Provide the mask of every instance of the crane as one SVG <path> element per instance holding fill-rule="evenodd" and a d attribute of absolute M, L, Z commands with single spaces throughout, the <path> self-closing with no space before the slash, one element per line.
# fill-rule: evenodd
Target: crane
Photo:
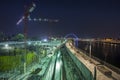
<path fill-rule="evenodd" d="M 32 2 L 32 3 L 29 7 L 25 9 L 25 12 L 21 19 L 17 21 L 19 22 L 16 23 L 16 25 L 18 25 L 25 19 L 27 19 L 29 21 L 33 20 L 34 21 L 39 21 L 42 22 L 40 21 L 49 22 L 58 22 L 60 20 L 56 19 L 52 19 L 42 18 L 35 18 L 31 19 L 30 14 L 32 11 L 33 13 L 33 9 L 34 10 L 36 6 L 34 2 Z"/>
<path fill-rule="evenodd" d="M 24 19 L 27 19 L 30 15 L 31 11 L 32 13 L 33 11 L 34 10 L 36 6 L 35 3 L 31 2 L 33 3 L 28 7 L 28 10 L 26 7 L 24 14 L 20 20 L 15 24 L 19 25 Z"/>
<path fill-rule="evenodd" d="M 30 7 L 29 5 L 27 9 L 26 7 L 25 10 L 24 15 L 20 18 L 22 19 L 18 20 L 19 21 L 15 24 L 18 25 L 23 21 L 24 21 L 24 35 L 26 39 L 27 36 L 27 21 L 32 21 L 45 22 L 55 22 L 55 23 L 60 21 L 58 19 L 54 19 L 42 18 L 31 18 L 30 14 L 31 14 L 36 7 L 35 3 L 33 1 L 31 5 L 30 3 Z"/>
<path fill-rule="evenodd" d="M 24 15 L 19 19 L 21 20 L 17 20 L 19 21 L 15 24 L 18 25 L 23 21 L 24 23 L 24 44 L 25 48 L 24 61 L 24 73 L 26 73 L 26 50 L 27 52 L 26 48 L 27 44 L 26 45 L 27 37 L 27 21 L 38 21 L 42 22 L 40 21 L 49 22 L 58 22 L 59 20 L 58 19 L 54 19 L 53 21 L 53 19 L 49 19 L 45 18 L 44 19 L 40 18 L 33 18 L 33 20 L 30 16 L 30 15 L 34 10 L 36 7 L 36 5 L 33 1 L 29 6 L 25 8 Z"/>

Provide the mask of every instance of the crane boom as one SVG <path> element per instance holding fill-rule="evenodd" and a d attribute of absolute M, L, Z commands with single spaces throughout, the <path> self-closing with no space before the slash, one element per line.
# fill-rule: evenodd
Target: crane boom
<path fill-rule="evenodd" d="M 26 16 L 26 19 L 35 8 L 36 7 L 35 3 L 32 3 L 32 5 L 30 5 L 28 9 L 25 10 L 24 16 L 21 16 L 23 17 L 19 20 L 18 21 L 16 24 L 19 25 L 25 18 Z"/>

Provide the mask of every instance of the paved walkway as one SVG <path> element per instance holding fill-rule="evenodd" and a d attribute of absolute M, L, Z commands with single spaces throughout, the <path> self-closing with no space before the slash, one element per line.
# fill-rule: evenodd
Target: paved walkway
<path fill-rule="evenodd" d="M 70 48 L 70 51 L 82 62 L 85 66 L 86 64 L 86 66 L 92 73 L 94 76 L 94 68 L 96 65 L 90 62 L 90 59 L 86 59 L 82 57 L 84 56 L 80 55 L 84 53 L 80 51 L 78 53 L 78 50 L 70 43 L 66 43 L 66 46 L 69 50 Z M 102 73 L 98 70 L 97 69 L 97 74 L 96 78 L 98 78 L 95 80 L 120 80 L 120 74 L 118 74 L 114 72 L 111 70 L 112 72 L 112 76 L 114 77 L 108 77 Z M 94 60 L 96 64 L 98 64 L 100 63 Z M 109 68 L 109 70 L 110 70 L 110 69 Z"/>

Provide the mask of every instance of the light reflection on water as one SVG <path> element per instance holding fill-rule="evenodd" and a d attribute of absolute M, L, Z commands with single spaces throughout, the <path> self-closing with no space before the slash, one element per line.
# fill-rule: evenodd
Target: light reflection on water
<path fill-rule="evenodd" d="M 98 57 L 98 58 L 107 62 L 115 66 L 120 68 L 120 61 L 119 63 L 120 59 L 120 44 L 109 43 L 97 42 L 92 42 L 92 46 L 91 44 L 92 50 L 91 51 L 92 55 Z M 79 45 L 78 47 L 83 50 L 84 50 L 88 53 L 89 53 L 89 49 L 90 43 L 88 42 L 81 41 L 80 40 Z"/>

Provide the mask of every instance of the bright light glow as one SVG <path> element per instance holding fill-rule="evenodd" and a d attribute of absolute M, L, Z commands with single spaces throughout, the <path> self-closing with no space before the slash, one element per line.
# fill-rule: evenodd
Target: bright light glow
<path fill-rule="evenodd" d="M 30 7 L 29 12 L 32 12 L 35 8 L 36 6 L 33 2 L 31 9 Z"/>
<path fill-rule="evenodd" d="M 30 12 L 32 12 L 34 9 L 34 7 L 31 7 L 29 11 Z"/>
<path fill-rule="evenodd" d="M 8 44 L 5 44 L 6 49 L 8 46 Z"/>
<path fill-rule="evenodd" d="M 35 21 L 38 19 L 34 18 L 34 22 Z"/>
<path fill-rule="evenodd" d="M 40 19 L 39 17 L 39 21 L 42 21 L 41 17 Z"/>
<path fill-rule="evenodd" d="M 49 20 L 45 18 L 45 19 L 42 20 L 47 21 Z"/>
<path fill-rule="evenodd" d="M 60 53 L 56 56 L 59 58 L 60 57 Z"/>
<path fill-rule="evenodd" d="M 58 39 L 54 38 L 54 42 L 55 41 Z"/>
<path fill-rule="evenodd" d="M 45 42 L 47 42 L 47 39 L 42 40 Z"/>
<path fill-rule="evenodd" d="M 13 48 L 8 45 L 9 44 L 4 44 L 6 45 L 2 48 L 5 49 L 11 49 Z"/>
<path fill-rule="evenodd" d="M 23 16 L 16 24 L 18 25 L 22 22 L 25 17 Z"/>
<path fill-rule="evenodd" d="M 57 61 L 56 65 L 56 69 L 59 70 L 60 70 L 61 63 L 59 62 L 61 61 Z"/>
<path fill-rule="evenodd" d="M 31 42 L 28 42 L 29 45 L 31 45 Z"/>
<path fill-rule="evenodd" d="M 28 19 L 30 22 L 32 20 L 29 14 Z"/>
<path fill-rule="evenodd" d="M 29 18 L 29 22 L 30 21 L 33 19 Z"/>
<path fill-rule="evenodd" d="M 33 3 L 33 7 L 36 7 L 35 3 Z"/>

